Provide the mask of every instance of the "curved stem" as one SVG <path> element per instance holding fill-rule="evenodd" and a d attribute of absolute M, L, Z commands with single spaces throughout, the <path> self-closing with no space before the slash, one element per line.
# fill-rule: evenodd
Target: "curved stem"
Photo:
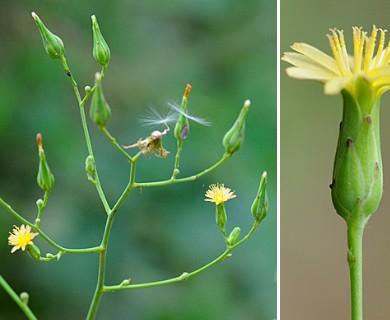
<path fill-rule="evenodd" d="M 23 302 L 20 297 L 11 287 L 0 274 L 0 284 L 8 294 L 15 302 L 24 313 L 28 319 L 33 320 L 37 320 L 36 316 L 33 313 L 26 303 Z"/>
<path fill-rule="evenodd" d="M 18 220 L 23 223 L 30 226 L 34 230 L 39 233 L 39 235 L 51 245 L 55 248 L 62 252 L 75 254 L 97 252 L 101 250 L 101 246 L 88 248 L 80 249 L 72 249 L 66 248 L 61 246 L 55 242 L 40 229 L 40 227 L 30 222 L 24 218 L 19 214 L 7 203 L 0 197 L 0 205 L 2 206 Z"/>
<path fill-rule="evenodd" d="M 184 178 L 177 179 L 171 178 L 172 179 L 162 181 L 154 182 L 134 183 L 134 187 L 136 188 L 143 187 L 151 187 L 162 186 L 177 183 L 187 182 L 199 179 L 201 177 L 207 174 L 218 167 L 228 159 L 231 155 L 226 153 L 225 153 L 219 161 L 209 168 L 197 174 Z"/>
<path fill-rule="evenodd" d="M 152 282 L 136 284 L 131 285 L 127 284 L 123 284 L 108 286 L 104 286 L 103 289 L 104 292 L 110 292 L 122 290 L 127 290 L 145 288 L 160 286 L 178 282 L 186 281 L 188 279 L 201 273 L 229 257 L 230 257 L 230 254 L 233 250 L 244 242 L 247 241 L 256 229 L 260 222 L 255 222 L 250 230 L 245 237 L 238 242 L 234 245 L 229 247 L 218 257 L 209 263 L 200 268 L 196 269 L 196 270 L 189 273 L 184 272 L 180 276 L 164 280 Z"/>
<path fill-rule="evenodd" d="M 350 274 L 351 300 L 351 312 L 352 320 L 363 320 L 363 296 L 362 279 L 362 245 L 365 222 L 359 219 L 355 219 L 347 223 L 348 227 L 347 233 L 348 237 L 348 254 L 347 258 L 349 266 Z"/>

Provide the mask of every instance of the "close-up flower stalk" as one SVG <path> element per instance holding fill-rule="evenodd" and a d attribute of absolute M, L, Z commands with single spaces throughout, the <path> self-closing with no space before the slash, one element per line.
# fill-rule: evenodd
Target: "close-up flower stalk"
<path fill-rule="evenodd" d="M 347 50 L 343 32 L 333 28 L 328 35 L 332 56 L 328 55 L 321 51 L 305 43 L 295 43 L 291 47 L 295 52 L 286 52 L 281 59 L 293 65 L 286 70 L 288 75 L 294 78 L 317 80 L 324 84 L 324 93 L 330 95 L 341 93 L 343 100 L 343 112 L 333 169 L 332 181 L 330 185 L 333 204 L 336 211 L 347 223 L 348 251 L 347 257 L 350 273 L 351 299 L 351 314 L 353 320 L 363 320 L 363 298 L 362 245 L 364 229 L 371 215 L 377 210 L 382 197 L 383 186 L 379 120 L 381 96 L 390 88 L 390 45 L 385 43 L 385 31 L 374 26 L 370 34 L 357 27 L 353 27 L 353 56 L 349 55 Z"/>

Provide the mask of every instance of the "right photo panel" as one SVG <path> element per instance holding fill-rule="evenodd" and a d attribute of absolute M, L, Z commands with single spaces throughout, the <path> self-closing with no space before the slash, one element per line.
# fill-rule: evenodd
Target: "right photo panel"
<path fill-rule="evenodd" d="M 281 169 L 280 204 L 280 259 L 281 281 L 280 300 L 281 320 L 390 319 L 390 195 L 390 139 L 390 87 L 390 36 L 389 3 L 377 0 L 362 2 L 350 1 L 331 1 L 280 0 L 280 73 L 280 165 Z"/>

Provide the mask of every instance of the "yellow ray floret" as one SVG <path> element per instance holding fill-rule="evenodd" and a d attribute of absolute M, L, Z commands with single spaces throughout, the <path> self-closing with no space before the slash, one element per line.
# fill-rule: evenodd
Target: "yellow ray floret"
<path fill-rule="evenodd" d="M 236 196 L 233 191 L 232 192 L 230 188 L 226 188 L 225 189 L 224 184 L 214 184 L 210 186 L 205 195 L 208 199 L 205 199 L 205 201 L 215 202 L 216 205 L 227 201 L 231 199 L 236 197 Z"/>
<path fill-rule="evenodd" d="M 331 34 L 328 35 L 332 56 L 329 55 L 314 47 L 304 43 L 295 43 L 290 47 L 296 52 L 286 52 L 281 59 L 293 65 L 286 70 L 288 75 L 295 78 L 317 80 L 324 83 L 324 89 L 326 94 L 337 94 L 343 89 L 349 90 L 353 95 L 355 90 L 355 80 L 359 77 L 363 77 L 370 82 L 378 97 L 390 88 L 390 50 L 389 43 L 385 48 L 385 42 L 386 30 L 377 29 L 374 25 L 370 36 L 360 28 L 356 27 L 353 28 L 353 56 L 349 55 L 346 46 L 343 31 L 335 29 L 331 29 Z M 377 48 L 376 47 L 379 31 L 379 40 Z"/>
<path fill-rule="evenodd" d="M 13 246 L 11 253 L 13 253 L 17 250 L 21 248 L 23 252 L 28 244 L 33 244 L 32 240 L 35 239 L 33 238 L 39 234 L 31 232 L 31 227 L 29 226 L 21 225 L 21 227 L 14 226 L 12 233 L 10 231 L 10 235 L 8 238 L 8 244 L 12 246 Z"/>

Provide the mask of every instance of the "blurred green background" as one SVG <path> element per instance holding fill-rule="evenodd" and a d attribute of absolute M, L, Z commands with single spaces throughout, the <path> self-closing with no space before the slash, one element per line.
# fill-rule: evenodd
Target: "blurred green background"
<path fill-rule="evenodd" d="M 333 162 L 342 110 L 342 96 L 324 96 L 323 86 L 314 81 L 302 81 L 286 77 L 285 71 L 287 63 L 281 62 L 281 68 L 281 250 L 281 319 L 322 320 L 350 318 L 349 274 L 346 259 L 347 251 L 345 222 L 336 214 L 331 202 L 329 185 L 331 181 Z M 352 52 L 352 26 L 361 26 L 370 33 L 373 23 L 379 28 L 390 29 L 388 14 L 390 3 L 383 1 L 329 1 L 281 0 L 281 52 L 290 51 L 289 46 L 295 42 L 306 42 L 330 54 L 329 42 L 326 36 L 330 27 L 343 30 L 349 51 Z M 390 183 L 390 145 L 387 138 L 390 134 L 390 102 L 388 93 L 382 98 L 381 127 L 384 176 L 384 192 L 381 205 L 377 213 L 372 216 L 366 228 L 364 239 L 364 311 L 366 319 L 388 319 L 390 312 L 390 306 L 388 302 L 390 294 L 390 256 L 389 252 L 390 200 L 388 187 Z"/>
<path fill-rule="evenodd" d="M 112 108 L 112 118 L 107 127 L 121 144 L 131 144 L 158 128 L 140 126 L 139 119 L 149 105 L 162 110 L 168 101 L 180 102 L 186 83 L 193 85 L 188 107 L 191 111 L 212 121 L 212 128 L 192 124 L 190 136 L 186 141 L 181 163 L 182 176 L 193 174 L 211 166 L 223 154 L 222 137 L 236 119 L 245 99 L 250 98 L 252 105 L 247 121 L 246 141 L 239 152 L 223 166 L 196 182 L 132 192 L 115 221 L 108 251 L 107 284 L 116 284 L 129 277 L 136 283 L 168 278 L 199 267 L 213 259 L 224 250 L 224 243 L 215 224 L 214 206 L 204 201 L 204 194 L 210 184 L 220 182 L 236 191 L 237 198 L 227 203 L 229 231 L 238 224 L 245 233 L 254 222 L 249 209 L 257 190 L 262 171 L 267 170 L 269 175 L 270 214 L 248 242 L 233 253 L 233 257 L 190 281 L 182 284 L 104 295 L 97 319 L 276 319 L 276 23 L 276 1 L 117 1 L 0 1 L 0 154 L 0 195 L 31 222 L 36 216 L 35 201 L 43 195 L 35 183 L 38 161 L 35 135 L 41 131 L 47 157 L 56 179 L 56 185 L 43 218 L 42 227 L 57 242 L 68 247 L 96 246 L 100 242 L 105 220 L 103 209 L 93 186 L 87 182 L 84 170 L 84 161 L 87 154 L 76 101 L 71 86 L 58 61 L 51 60 L 45 53 L 30 13 L 34 10 L 52 31 L 61 36 L 65 44 L 67 60 L 80 88 L 93 84 L 94 73 L 100 69 L 92 57 L 92 40 L 90 16 L 95 14 L 111 50 L 112 58 L 104 83 L 105 95 Z M 58 262 L 38 263 L 20 252 L 11 255 L 7 241 L 8 233 L 17 221 L 1 208 L 0 241 L 0 272 L 17 292 L 29 291 L 30 305 L 40 319 L 84 319 L 95 287 L 97 268 L 97 256 L 93 254 L 84 256 L 66 255 Z M 111 204 L 118 198 L 127 182 L 129 169 L 126 160 L 112 147 L 95 126 L 89 125 L 103 187 Z M 172 152 L 167 159 L 141 159 L 138 166 L 137 182 L 169 178 L 175 151 L 175 141 L 171 134 L 164 138 L 164 147 Z M 22 319 L 23 315 L 1 288 L 0 293 L 0 319 Z M 37 238 L 43 253 L 52 250 Z"/>

